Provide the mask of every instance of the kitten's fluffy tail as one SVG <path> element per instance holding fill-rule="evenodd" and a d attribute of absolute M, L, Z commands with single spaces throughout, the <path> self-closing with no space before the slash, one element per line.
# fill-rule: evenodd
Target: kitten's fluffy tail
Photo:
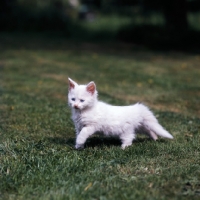
<path fill-rule="evenodd" d="M 156 135 L 166 138 L 173 139 L 173 136 L 167 131 L 157 122 L 151 123 L 153 122 L 148 123 L 147 121 L 148 129 L 149 127 L 150 131 L 151 136 L 153 133 L 151 131 L 153 131 Z"/>
<path fill-rule="evenodd" d="M 146 110 L 145 115 L 143 119 L 144 120 L 143 123 L 144 126 L 148 131 L 151 137 L 155 140 L 157 139 L 157 136 L 156 135 L 166 138 L 173 139 L 173 136 L 161 126 L 151 111 L 147 108 L 145 108 L 149 110 Z"/>

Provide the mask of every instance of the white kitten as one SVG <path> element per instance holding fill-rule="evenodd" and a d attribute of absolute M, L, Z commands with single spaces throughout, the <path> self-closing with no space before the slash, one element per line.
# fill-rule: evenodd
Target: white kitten
<path fill-rule="evenodd" d="M 136 133 L 142 133 L 146 134 L 154 140 L 157 140 L 157 135 L 163 137 L 173 139 L 173 136 L 168 132 L 160 125 L 155 117 L 151 111 L 147 107 L 142 104 L 138 103 L 134 105 L 126 106 L 115 106 L 109 105 L 103 102 L 98 101 L 97 96 L 97 92 L 96 87 L 94 82 L 91 82 L 86 85 L 79 85 L 74 81 L 69 78 L 69 84 L 68 103 L 71 108 L 72 112 L 72 119 L 74 123 L 76 131 L 76 142 L 75 149 L 83 148 L 87 138 L 96 132 L 101 132 L 109 136 L 118 136 L 121 140 L 122 144 L 121 146 L 123 150 L 126 147 L 131 145 L 133 140 L 136 138 Z"/>

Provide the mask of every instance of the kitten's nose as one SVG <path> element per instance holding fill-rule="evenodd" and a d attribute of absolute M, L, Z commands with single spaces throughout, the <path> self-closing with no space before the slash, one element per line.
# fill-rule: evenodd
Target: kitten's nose
<path fill-rule="evenodd" d="M 79 109 L 78 105 L 76 103 L 74 106 L 75 109 Z"/>

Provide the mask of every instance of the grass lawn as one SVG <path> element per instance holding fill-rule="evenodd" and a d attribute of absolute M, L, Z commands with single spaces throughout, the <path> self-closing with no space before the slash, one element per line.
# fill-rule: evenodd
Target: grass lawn
<path fill-rule="evenodd" d="M 200 63 L 200 54 L 190 54 L 174 52 L 159 52 L 142 49 L 131 45 L 108 43 L 75 43 L 58 36 L 52 37 L 0 33 L 0 40 L 0 153 L 0 199 L 35 199 L 39 200 L 54 199 L 68 199 L 72 200 L 93 199 L 105 200 L 110 199 L 154 199 L 200 199 L 200 194 Z M 99 94 L 99 99 L 115 105 L 124 105 L 133 104 L 139 101 L 143 102 L 151 108 L 156 115 L 160 123 L 174 136 L 174 140 L 160 139 L 155 142 L 145 137 L 138 137 L 131 147 L 124 150 L 120 149 L 120 141 L 112 138 L 93 137 L 88 139 L 84 150 L 78 151 L 73 148 L 75 136 L 74 127 L 70 118 L 70 112 L 66 101 L 68 76 L 79 83 L 86 83 L 95 80 Z"/>

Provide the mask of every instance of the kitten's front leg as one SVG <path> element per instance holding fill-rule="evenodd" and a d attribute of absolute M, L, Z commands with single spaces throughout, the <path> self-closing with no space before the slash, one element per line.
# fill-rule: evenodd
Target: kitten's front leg
<path fill-rule="evenodd" d="M 79 135 L 80 131 L 78 127 L 79 126 L 75 126 L 76 134 L 76 136 Z"/>
<path fill-rule="evenodd" d="M 77 123 L 74 122 L 76 134 L 76 138 L 78 136 L 81 131 L 81 126 Z"/>
<path fill-rule="evenodd" d="M 93 134 L 95 131 L 96 130 L 92 127 L 83 127 L 83 129 L 79 132 L 81 133 L 77 134 L 76 143 L 75 147 L 76 149 L 80 149 L 84 148 L 84 144 L 89 136 Z"/>
<path fill-rule="evenodd" d="M 135 138 L 135 133 L 132 133 L 132 131 L 127 131 L 127 132 L 122 134 L 120 137 L 120 138 L 122 142 L 121 148 L 124 149 L 127 147 L 132 145 L 132 142 Z"/>

